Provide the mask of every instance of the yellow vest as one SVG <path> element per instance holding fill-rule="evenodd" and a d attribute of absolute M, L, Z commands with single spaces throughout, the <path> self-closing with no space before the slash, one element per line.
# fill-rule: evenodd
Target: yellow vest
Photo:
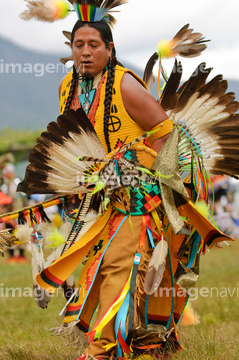
<path fill-rule="evenodd" d="M 109 140 L 112 150 L 116 149 L 120 144 L 126 140 L 126 144 L 141 136 L 144 131 L 129 115 L 126 110 L 123 103 L 120 86 L 123 75 L 127 72 L 131 74 L 146 88 L 146 86 L 142 80 L 135 74 L 129 70 L 117 65 L 115 71 L 115 81 L 114 81 L 112 98 L 110 115 L 108 123 Z M 103 122 L 104 116 L 104 106 L 105 94 L 107 77 L 108 71 L 105 75 L 106 78 L 102 85 L 101 89 L 99 105 L 95 115 L 95 130 L 102 144 L 108 153 L 104 135 L 104 126 Z M 72 76 L 72 72 L 67 75 L 63 81 L 60 99 L 60 108 L 62 114 L 69 94 Z"/>

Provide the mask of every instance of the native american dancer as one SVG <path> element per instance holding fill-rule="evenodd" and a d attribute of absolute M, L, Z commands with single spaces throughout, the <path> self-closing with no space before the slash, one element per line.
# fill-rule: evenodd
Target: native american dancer
<path fill-rule="evenodd" d="M 201 33 L 195 33 L 186 25 L 175 36 L 171 42 L 160 43 L 159 52 L 151 57 L 145 71 L 144 82 L 133 73 L 118 63 L 110 25 L 114 19 L 110 13 L 111 9 L 125 2 L 120 0 L 80 0 L 70 1 L 79 17 L 71 33 L 64 32 L 72 47 L 72 55 L 63 62 L 74 61 L 73 70 L 63 80 L 60 86 L 60 103 L 61 113 L 56 122 L 51 122 L 39 138 L 30 156 L 25 178 L 19 189 L 30 194 L 36 193 L 55 194 L 63 199 L 81 193 L 81 202 L 72 228 L 59 254 L 45 263 L 41 258 L 35 285 L 52 293 L 61 285 L 65 290 L 71 288 L 66 307 L 62 310 L 63 324 L 55 332 L 69 337 L 70 341 L 80 344 L 82 340 L 81 333 L 85 333 L 89 343 L 79 359 L 92 358 L 127 358 L 146 354 L 159 357 L 177 351 L 180 347 L 177 335 L 177 327 L 188 300 L 189 289 L 195 285 L 199 275 L 199 256 L 217 243 L 231 240 L 212 225 L 208 219 L 207 196 L 208 177 L 207 172 L 237 176 L 239 169 L 234 157 L 238 152 L 237 136 L 239 116 L 234 113 L 238 110 L 238 103 L 234 101 L 234 94 L 226 92 L 227 84 L 220 74 L 206 84 L 210 70 L 201 63 L 188 80 L 179 87 L 183 68 L 177 60 L 158 103 L 148 92 L 153 80 L 152 69 L 158 58 L 161 70 L 161 56 L 197 56 L 207 47 Z M 51 21 L 68 13 L 68 4 L 60 2 L 62 7 L 54 8 L 56 3 L 41 1 L 28 1 L 28 9 L 21 15 L 25 19 L 35 18 L 46 21 Z M 84 265 L 76 287 L 70 275 L 82 261 Z"/>

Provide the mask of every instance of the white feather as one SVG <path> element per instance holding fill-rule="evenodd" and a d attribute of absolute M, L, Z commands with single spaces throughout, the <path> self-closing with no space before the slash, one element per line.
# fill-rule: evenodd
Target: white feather
<path fill-rule="evenodd" d="M 150 295 L 154 293 L 158 288 L 160 285 L 162 281 L 166 265 L 166 260 L 168 252 L 168 246 L 166 241 L 162 239 L 157 245 L 154 250 L 152 257 L 149 263 L 145 278 L 144 289 L 145 293 Z"/>
<path fill-rule="evenodd" d="M 23 225 L 19 225 L 14 231 L 14 234 L 19 241 L 19 244 L 26 244 L 30 242 L 31 240 L 31 235 L 33 231 L 33 228 L 28 225 L 30 224 L 27 223 Z"/>
<path fill-rule="evenodd" d="M 80 220 L 82 220 L 84 221 L 84 225 L 81 230 L 78 237 L 77 236 L 77 241 L 86 233 L 95 222 L 98 218 L 100 215 L 100 214 L 93 210 L 94 211 L 89 212 L 85 217 Z"/>

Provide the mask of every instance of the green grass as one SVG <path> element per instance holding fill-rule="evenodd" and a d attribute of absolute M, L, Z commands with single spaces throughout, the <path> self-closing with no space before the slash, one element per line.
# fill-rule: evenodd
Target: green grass
<path fill-rule="evenodd" d="M 209 288 L 209 296 L 198 296 L 198 300 L 192 301 L 193 308 L 200 314 L 200 324 L 196 326 L 179 326 L 179 339 L 185 350 L 179 352 L 173 359 L 178 360 L 221 359 L 219 360 L 239 359 L 239 345 L 238 337 L 239 317 L 239 264 L 238 260 L 239 248 L 239 243 L 235 242 L 231 247 L 224 245 L 222 251 L 216 248 L 201 258 L 201 275 L 196 289 Z M 54 359 L 61 360 L 75 360 L 78 356 L 73 347 L 64 347 L 64 338 L 53 336 L 46 330 L 54 326 L 54 322 L 60 323 L 61 319 L 58 314 L 66 303 L 60 290 L 58 296 L 54 296 L 46 310 L 41 309 L 36 306 L 33 298 L 13 296 L 3 297 L 3 289 L 10 287 L 25 289 L 32 287 L 31 269 L 29 264 L 6 264 L 3 257 L 0 261 L 0 306 L 1 310 L 0 323 L 0 360 L 50 360 Z M 216 290 L 210 291 L 214 286 L 218 288 L 222 296 L 217 296 Z"/>
<path fill-rule="evenodd" d="M 9 128 L 5 128 L 1 130 L 0 139 L 0 153 L 2 153 L 16 149 L 21 150 L 21 148 L 24 149 L 28 149 L 28 150 L 32 148 L 36 142 L 36 140 L 40 135 L 42 131 L 41 129 L 35 130 L 27 129 L 21 130 Z"/>

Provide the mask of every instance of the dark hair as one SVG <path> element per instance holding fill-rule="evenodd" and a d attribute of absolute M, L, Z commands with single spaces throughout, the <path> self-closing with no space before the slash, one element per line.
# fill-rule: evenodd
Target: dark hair
<path fill-rule="evenodd" d="M 109 48 L 110 42 L 113 42 L 113 36 L 110 28 L 106 21 L 103 18 L 101 21 L 93 22 L 85 22 L 78 20 L 75 24 L 72 30 L 71 37 L 71 44 L 72 44 L 74 39 L 75 33 L 78 29 L 83 27 L 86 26 L 96 29 L 100 34 L 103 41 L 105 42 L 107 50 Z"/>
<path fill-rule="evenodd" d="M 116 57 L 116 53 L 115 48 L 113 48 L 111 57 L 107 65 L 108 73 L 107 81 L 106 86 L 105 100 L 104 105 L 105 105 L 104 116 L 104 133 L 106 144 L 107 144 L 108 152 L 111 152 L 110 142 L 109 141 L 108 124 L 110 113 L 112 97 L 112 93 L 114 81 L 115 73 L 115 66 L 117 62 Z M 74 40 L 75 33 L 78 29 L 83 27 L 88 26 L 95 29 L 99 32 L 101 37 L 104 42 L 107 50 L 109 47 L 111 42 L 113 42 L 113 38 L 111 30 L 109 26 L 103 18 L 101 21 L 95 22 L 83 22 L 79 20 L 77 21 L 72 30 L 71 37 L 71 45 Z M 72 81 L 70 90 L 69 94 L 64 111 L 64 114 L 69 110 L 71 102 L 73 98 L 76 84 L 77 82 L 77 73 L 74 65 L 73 70 Z"/>

